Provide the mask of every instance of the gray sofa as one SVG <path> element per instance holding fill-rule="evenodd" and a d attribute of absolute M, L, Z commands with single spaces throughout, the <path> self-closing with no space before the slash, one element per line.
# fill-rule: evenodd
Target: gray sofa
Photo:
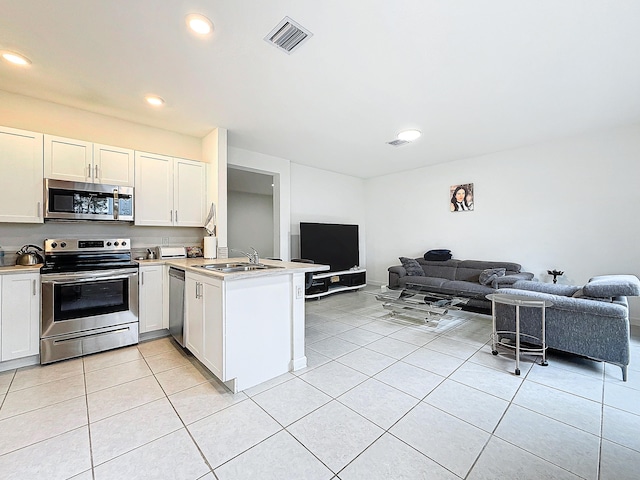
<path fill-rule="evenodd" d="M 537 299 L 547 299 L 554 304 L 546 309 L 546 343 L 548 348 L 579 355 L 621 366 L 623 379 L 626 382 L 630 354 L 629 329 L 629 317 L 627 296 L 640 296 L 640 281 L 634 275 L 608 275 L 595 277 L 582 287 L 526 281 L 519 281 L 507 289 L 498 289 L 495 293 L 521 295 Z M 520 332 L 540 338 L 540 309 L 520 307 Z M 515 307 L 496 303 L 496 330 L 514 331 Z"/>
<path fill-rule="evenodd" d="M 421 258 L 415 258 L 425 275 L 408 275 L 406 269 L 401 265 L 389 267 L 389 288 L 396 289 L 405 288 L 407 284 L 420 285 L 423 290 L 436 293 L 453 294 L 463 297 L 469 298 L 468 304 L 462 305 L 463 309 L 491 313 L 491 302 L 485 298 L 487 294 L 494 293 L 497 288 L 507 287 L 521 280 L 531 280 L 534 275 L 528 272 L 521 272 L 521 267 L 518 263 L 505 262 L 450 259 L 442 261 L 428 261 Z M 480 276 L 486 269 L 506 269 L 505 275 L 494 279 L 489 286 L 480 283 Z"/>

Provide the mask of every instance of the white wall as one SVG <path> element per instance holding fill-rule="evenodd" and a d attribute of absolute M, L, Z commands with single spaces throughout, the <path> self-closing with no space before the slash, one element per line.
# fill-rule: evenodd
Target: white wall
<path fill-rule="evenodd" d="M 640 174 L 640 124 L 630 127 L 487 155 L 368 180 L 366 184 L 367 259 L 368 277 L 373 282 L 387 284 L 387 266 L 398 264 L 398 256 L 420 256 L 429 249 L 450 248 L 455 258 L 514 261 L 543 281 L 551 281 L 546 271 L 554 268 L 566 271 L 560 283 L 583 284 L 593 275 L 620 273 L 640 275 L 640 223 L 637 219 L 639 206 L 637 190 Z M 474 182 L 475 211 L 451 213 L 449 209 L 449 185 Z M 640 316 L 640 304 L 637 298 L 631 298 L 631 313 L 635 324 Z"/>
<path fill-rule="evenodd" d="M 0 125 L 4 126 L 99 143 L 200 161 L 202 160 L 202 140 L 198 138 L 90 112 L 28 97 L 0 91 Z"/>
<path fill-rule="evenodd" d="M 263 195 L 251 193 L 234 191 L 228 191 L 227 198 L 227 234 L 228 248 L 237 249 L 249 252 L 251 247 L 255 248 L 262 258 L 275 256 L 273 236 L 274 231 L 273 216 L 273 197 L 269 195 Z M 230 252 L 230 257 L 239 256 L 236 252 Z"/>
<path fill-rule="evenodd" d="M 359 225 L 360 249 L 360 266 L 365 267 L 367 258 L 365 237 L 369 234 L 365 224 L 365 183 L 363 179 L 319 169 L 291 163 L 291 233 L 292 257 L 299 257 L 299 222 L 339 223 L 354 224 Z"/>

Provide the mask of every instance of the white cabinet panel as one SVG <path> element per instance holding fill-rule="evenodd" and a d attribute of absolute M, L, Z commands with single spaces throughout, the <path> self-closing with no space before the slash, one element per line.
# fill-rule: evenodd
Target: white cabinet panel
<path fill-rule="evenodd" d="M 204 276 L 191 274 L 187 272 L 185 286 L 186 309 L 185 322 L 186 347 L 213 373 L 222 381 L 228 381 L 225 377 L 225 351 L 224 347 L 225 337 L 225 331 L 223 311 L 222 283 L 218 280 Z"/>
<path fill-rule="evenodd" d="M 204 223 L 206 198 L 206 168 L 205 163 L 140 152 L 136 152 L 135 169 L 135 212 L 135 224 L 150 226 L 179 226 L 202 227 Z"/>
<path fill-rule="evenodd" d="M 44 138 L 44 168 L 45 178 L 49 178 L 79 182 L 93 182 L 93 143 L 74 139 L 45 135 Z"/>
<path fill-rule="evenodd" d="M 220 282 L 211 281 L 207 281 L 203 283 L 204 318 L 203 327 L 203 362 L 205 366 L 221 380 L 226 381 L 224 372 L 225 348 L 225 328 L 223 318 L 223 305 L 222 290 Z"/>
<path fill-rule="evenodd" d="M 104 145 L 68 138 L 44 135 L 44 173 L 46 178 L 79 182 L 94 183 L 128 186 L 134 186 L 134 150 Z"/>
<path fill-rule="evenodd" d="M 139 269 L 139 332 L 142 333 L 163 329 L 163 289 L 164 268 L 161 264 L 156 266 L 141 266 Z"/>
<path fill-rule="evenodd" d="M 0 127 L 0 167 L 2 171 L 0 175 L 0 222 L 31 223 L 43 223 L 42 209 L 43 203 L 43 134 L 2 127 Z"/>
<path fill-rule="evenodd" d="M 193 161 L 180 159 L 175 159 L 174 168 L 174 192 L 175 226 L 184 226 L 203 227 L 205 218 L 206 187 L 205 178 L 205 164 Z"/>
<path fill-rule="evenodd" d="M 113 185 L 134 186 L 134 150 L 98 144 L 94 144 L 93 149 L 93 165 L 94 183 L 99 183 Z"/>
<path fill-rule="evenodd" d="M 173 222 L 173 158 L 160 155 L 136 152 L 135 165 L 135 224 L 150 226 L 171 226 Z"/>
<path fill-rule="evenodd" d="M 2 283 L 1 296 L 1 327 L 2 335 L 1 360 L 5 361 L 39 354 L 40 290 L 39 274 L 24 274 L 2 275 L 0 279 Z"/>
<path fill-rule="evenodd" d="M 202 284 L 199 277 L 187 274 L 185 278 L 185 326 L 184 330 L 185 340 L 185 345 L 194 356 L 202 361 L 202 357 L 204 340 L 203 338 L 204 332 L 204 301 L 200 291 Z"/>

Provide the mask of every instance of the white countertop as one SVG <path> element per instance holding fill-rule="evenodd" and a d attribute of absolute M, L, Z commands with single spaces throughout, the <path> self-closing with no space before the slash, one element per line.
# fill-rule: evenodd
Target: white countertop
<path fill-rule="evenodd" d="M 199 257 L 197 258 L 167 259 L 141 260 L 137 260 L 140 266 L 155 265 L 169 265 L 183 270 L 201 274 L 208 275 L 225 280 L 235 280 L 245 278 L 261 276 L 272 276 L 285 274 L 327 271 L 331 268 L 327 265 L 303 263 L 281 261 L 275 260 L 260 260 L 260 263 L 267 265 L 275 266 L 280 268 L 225 273 L 198 267 L 202 265 L 224 264 L 228 263 L 247 262 L 246 257 L 238 257 L 222 259 L 207 259 Z"/>
<path fill-rule="evenodd" d="M 18 265 L 4 266 L 0 267 L 0 274 L 9 274 L 32 273 L 38 273 L 43 264 L 38 264 L 34 265 L 24 266 Z"/>

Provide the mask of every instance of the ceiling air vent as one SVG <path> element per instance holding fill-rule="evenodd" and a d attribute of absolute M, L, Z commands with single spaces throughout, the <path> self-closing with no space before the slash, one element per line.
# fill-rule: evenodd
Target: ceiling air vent
<path fill-rule="evenodd" d="M 386 143 L 392 146 L 397 147 L 410 143 L 409 141 L 399 139 L 395 139 L 397 140 L 394 140 Z"/>
<path fill-rule="evenodd" d="M 288 54 L 290 54 L 312 36 L 313 34 L 288 17 L 285 17 L 264 39 L 269 43 Z"/>

